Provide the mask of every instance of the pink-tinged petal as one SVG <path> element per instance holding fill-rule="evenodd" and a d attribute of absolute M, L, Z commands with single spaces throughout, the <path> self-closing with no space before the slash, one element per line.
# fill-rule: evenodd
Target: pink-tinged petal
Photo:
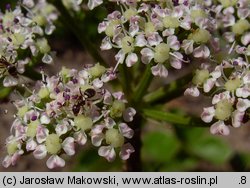
<path fill-rule="evenodd" d="M 76 142 L 80 145 L 85 145 L 87 141 L 87 136 L 85 132 L 79 131 L 81 132 L 78 132 L 74 133 L 74 138 Z"/>
<path fill-rule="evenodd" d="M 46 164 L 49 169 L 51 169 L 59 167 L 64 167 L 65 165 L 65 161 L 57 155 L 53 155 L 47 160 Z"/>
<path fill-rule="evenodd" d="M 224 124 L 224 121 L 219 121 L 215 123 L 210 127 L 210 130 L 211 134 L 222 135 L 226 136 L 230 134 L 230 130 L 229 127 Z"/>
<path fill-rule="evenodd" d="M 102 41 L 100 48 L 102 50 L 108 50 L 112 48 L 112 45 L 109 39 L 109 37 L 105 37 Z"/>
<path fill-rule="evenodd" d="M 243 79 L 242 79 L 244 84 L 249 84 L 250 82 L 250 72 L 248 72 L 244 77 L 243 75 Z"/>
<path fill-rule="evenodd" d="M 247 8 L 242 8 L 238 9 L 237 14 L 239 18 L 244 19 L 248 19 L 246 18 L 250 15 L 250 11 L 248 6 Z"/>
<path fill-rule="evenodd" d="M 131 154 L 131 153 L 135 152 L 135 150 L 133 146 L 129 143 L 127 143 L 123 145 L 119 154 L 119 155 L 122 160 L 126 160 L 129 159 L 129 158 Z"/>
<path fill-rule="evenodd" d="M 105 126 L 108 128 L 113 128 L 114 125 L 115 127 L 116 123 L 112 118 L 108 117 L 104 119 L 105 123 Z M 101 126 L 100 128 L 102 128 Z"/>
<path fill-rule="evenodd" d="M 9 75 L 5 77 L 3 81 L 4 88 L 5 87 L 12 87 L 17 85 L 18 84 L 18 80 L 12 76 L 10 75 Z"/>
<path fill-rule="evenodd" d="M 119 130 L 124 137 L 129 138 L 129 139 L 133 137 L 134 133 L 134 131 L 125 123 L 120 123 L 119 126 Z"/>
<path fill-rule="evenodd" d="M 43 59 L 42 57 L 42 62 L 46 64 L 52 64 L 53 63 L 53 59 L 51 55 L 47 54 L 44 54 Z"/>
<path fill-rule="evenodd" d="M 248 86 L 241 88 L 237 88 L 236 91 L 236 96 L 244 98 L 246 98 L 250 96 L 250 90 L 249 86 Z"/>
<path fill-rule="evenodd" d="M 12 157 L 8 155 L 7 155 L 2 162 L 2 166 L 6 168 L 8 168 L 12 163 Z"/>
<path fill-rule="evenodd" d="M 110 162 L 114 161 L 115 157 L 116 159 L 116 154 L 114 148 L 110 146 L 103 146 L 99 148 L 98 153 L 100 156 L 104 157 Z"/>
<path fill-rule="evenodd" d="M 210 44 L 212 48 L 215 52 L 219 52 L 220 48 L 220 39 L 218 38 L 213 38 L 211 39 L 210 40 Z"/>
<path fill-rule="evenodd" d="M 181 61 L 183 57 L 179 52 L 174 52 L 173 54 L 176 56 L 171 57 L 170 62 L 171 66 L 176 69 L 181 69 L 182 67 L 182 61 Z"/>
<path fill-rule="evenodd" d="M 43 126 L 41 125 L 40 124 L 37 128 L 37 130 L 36 139 L 38 143 L 41 143 L 45 141 L 47 136 L 48 136 L 49 132 L 49 130 Z"/>
<path fill-rule="evenodd" d="M 228 91 L 226 91 L 215 95 L 214 96 L 212 100 L 212 103 L 213 105 L 218 103 L 220 101 L 226 99 L 231 99 L 230 92 Z"/>
<path fill-rule="evenodd" d="M 146 46 L 147 45 L 147 41 L 144 36 L 145 35 L 141 34 L 137 36 L 136 35 L 135 42 L 135 46 L 142 47 Z"/>
<path fill-rule="evenodd" d="M 204 92 L 206 93 L 210 92 L 214 85 L 216 80 L 214 78 L 210 78 L 206 80 L 204 84 Z"/>
<path fill-rule="evenodd" d="M 193 47 L 194 41 L 190 40 L 183 40 L 181 47 L 183 48 L 186 54 L 191 54 L 193 51 Z"/>
<path fill-rule="evenodd" d="M 150 46 L 156 46 L 162 42 L 163 40 L 159 34 L 157 33 L 152 33 L 148 35 L 147 38 L 148 42 Z"/>
<path fill-rule="evenodd" d="M 31 8 L 35 5 L 33 0 L 23 0 L 22 3 L 23 5 L 29 8 Z"/>
<path fill-rule="evenodd" d="M 94 146 L 99 147 L 101 145 L 102 141 L 104 138 L 104 134 L 102 133 L 94 135 L 91 136 L 91 141 Z"/>
<path fill-rule="evenodd" d="M 102 88 L 103 84 L 102 80 L 101 80 L 98 78 L 97 78 L 92 81 L 94 82 L 92 82 L 94 87 L 98 89 L 101 88 Z"/>
<path fill-rule="evenodd" d="M 63 141 L 62 146 L 63 150 L 65 151 L 67 155 L 71 156 L 75 154 L 75 149 L 74 138 L 72 137 L 68 137 Z"/>
<path fill-rule="evenodd" d="M 218 79 L 220 76 L 221 78 L 222 72 L 221 74 L 222 70 L 222 67 L 220 66 L 216 66 L 215 70 L 209 74 L 213 77 L 211 78 Z"/>
<path fill-rule="evenodd" d="M 243 99 L 239 98 L 236 106 L 238 111 L 243 112 L 245 112 L 250 106 L 250 100 L 248 99 Z"/>
<path fill-rule="evenodd" d="M 191 28 L 192 21 L 189 16 L 185 16 L 181 23 L 180 22 L 180 27 L 181 27 L 186 30 L 190 30 Z"/>
<path fill-rule="evenodd" d="M 138 33 L 139 29 L 139 25 L 137 24 L 131 24 L 129 28 L 130 37 L 131 36 L 133 37 Z"/>
<path fill-rule="evenodd" d="M 123 50 L 121 50 L 115 55 L 115 59 L 117 63 L 121 64 L 124 62 L 125 56 L 125 52 L 124 54 Z"/>
<path fill-rule="evenodd" d="M 68 128 L 66 124 L 64 123 L 60 124 L 57 124 L 56 127 L 55 132 L 56 130 L 57 135 L 61 136 L 61 135 L 65 134 L 68 130 Z"/>
<path fill-rule="evenodd" d="M 236 128 L 240 127 L 242 124 L 245 113 L 246 112 L 240 112 L 242 111 L 235 110 L 232 114 L 232 126 Z"/>
<path fill-rule="evenodd" d="M 133 121 L 133 117 L 135 116 L 136 112 L 137 111 L 133 108 L 130 107 L 126 109 L 123 113 L 123 118 L 126 122 L 130 122 Z"/>
<path fill-rule="evenodd" d="M 197 87 L 189 87 L 191 88 L 187 88 L 184 93 L 184 95 L 188 95 L 187 96 L 189 95 L 194 97 L 198 97 L 200 94 L 200 93 Z"/>
<path fill-rule="evenodd" d="M 128 67 L 132 67 L 138 60 L 138 58 L 136 54 L 134 53 L 130 53 L 127 57 L 125 62 L 127 66 Z"/>
<path fill-rule="evenodd" d="M 42 159 L 46 157 L 47 153 L 46 146 L 44 145 L 38 145 L 33 153 L 34 157 L 37 159 Z"/>
<path fill-rule="evenodd" d="M 208 47 L 204 45 L 202 45 L 194 49 L 193 53 L 194 55 L 194 57 L 199 58 L 208 58 L 210 54 L 210 51 Z"/>
<path fill-rule="evenodd" d="M 204 122 L 209 123 L 212 121 L 215 114 L 215 110 L 213 106 L 211 107 L 203 108 L 203 111 L 201 115 L 201 118 Z"/>
<path fill-rule="evenodd" d="M 243 45 L 247 46 L 250 42 L 250 32 L 249 32 L 245 34 L 241 37 L 241 41 Z"/>
<path fill-rule="evenodd" d="M 103 3 L 103 0 L 89 0 L 87 6 L 88 4 L 89 9 L 91 10 L 100 5 Z"/>
<path fill-rule="evenodd" d="M 177 50 L 176 51 L 180 49 L 180 44 L 176 36 L 174 35 L 170 36 L 167 38 L 167 43 L 171 49 L 172 48 L 173 50 Z"/>
<path fill-rule="evenodd" d="M 31 140 L 27 141 L 26 146 L 26 150 L 28 151 L 32 151 L 36 149 L 37 145 L 37 144 L 33 139 L 29 139 Z"/>
<path fill-rule="evenodd" d="M 141 58 L 142 62 L 146 64 L 150 63 L 150 62 L 153 58 L 154 57 L 154 53 L 151 49 L 147 48 L 143 48 L 140 53 L 141 53 L 142 57 Z"/>
<path fill-rule="evenodd" d="M 111 93 L 107 90 L 106 89 L 104 95 L 103 99 L 104 97 L 103 102 L 105 104 L 111 104 L 112 102 L 112 97 Z"/>
<path fill-rule="evenodd" d="M 21 151 L 18 151 L 12 155 L 11 160 L 11 164 L 12 166 L 16 165 L 17 162 L 22 154 L 24 153 L 23 150 L 19 150 Z"/>
<path fill-rule="evenodd" d="M 48 115 L 45 113 L 43 115 L 42 113 L 40 120 L 41 124 L 49 124 L 50 123 L 50 119 Z"/>
<path fill-rule="evenodd" d="M 152 73 L 154 76 L 158 76 L 166 78 L 168 75 L 168 71 L 165 66 L 161 64 L 158 64 L 152 67 L 151 68 Z"/>
<path fill-rule="evenodd" d="M 91 131 L 91 135 L 99 134 L 103 132 L 103 130 L 105 127 L 105 125 L 97 125 L 93 127 Z M 111 127 L 113 127 L 112 125 Z"/>
<path fill-rule="evenodd" d="M 98 33 L 101 33 L 105 31 L 108 24 L 107 23 L 109 22 L 104 21 L 100 23 L 99 22 L 98 29 Z"/>
<path fill-rule="evenodd" d="M 169 36 L 174 35 L 175 29 L 171 28 L 167 28 L 169 29 L 165 29 L 162 33 L 162 36 L 165 37 Z"/>

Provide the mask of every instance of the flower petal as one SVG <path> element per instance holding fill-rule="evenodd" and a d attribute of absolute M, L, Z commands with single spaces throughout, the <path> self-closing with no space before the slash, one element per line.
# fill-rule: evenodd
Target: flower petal
<path fill-rule="evenodd" d="M 46 164 L 49 169 L 52 169 L 58 167 L 64 167 L 65 165 L 65 161 L 57 155 L 53 155 L 47 160 Z"/>
<path fill-rule="evenodd" d="M 135 151 L 134 147 L 129 143 L 127 143 L 123 145 L 119 154 L 121 159 L 124 160 L 130 159 L 129 158 L 132 152 L 133 153 Z"/>
<path fill-rule="evenodd" d="M 62 146 L 63 150 L 65 151 L 67 155 L 71 156 L 75 154 L 75 149 L 74 138 L 72 137 L 68 137 L 63 141 Z"/>
<path fill-rule="evenodd" d="M 116 154 L 114 148 L 110 146 L 103 146 L 99 148 L 98 153 L 100 156 L 104 157 L 110 162 L 114 161 L 114 160 L 116 156 Z"/>
<path fill-rule="evenodd" d="M 47 153 L 46 146 L 44 145 L 38 145 L 33 153 L 34 157 L 37 159 L 42 159 L 46 157 Z"/>
<path fill-rule="evenodd" d="M 203 111 L 201 115 L 201 118 L 204 122 L 209 123 L 211 122 L 215 114 L 215 110 L 213 106 L 212 107 L 208 107 L 203 109 Z"/>
<path fill-rule="evenodd" d="M 132 138 L 134 134 L 133 128 L 132 130 L 126 123 L 120 123 L 119 125 L 119 129 L 123 136 L 127 138 Z"/>
<path fill-rule="evenodd" d="M 225 136 L 230 134 L 230 130 L 224 123 L 224 121 L 219 121 L 215 123 L 210 127 L 210 131 L 212 135 L 213 134 L 224 135 Z"/>

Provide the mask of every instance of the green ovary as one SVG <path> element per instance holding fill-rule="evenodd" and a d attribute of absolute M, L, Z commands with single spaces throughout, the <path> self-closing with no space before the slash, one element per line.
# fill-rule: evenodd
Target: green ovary
<path fill-rule="evenodd" d="M 169 16 L 167 16 L 163 19 L 163 23 L 164 27 L 169 28 L 175 28 L 179 27 L 180 24 L 178 18 Z"/>
<path fill-rule="evenodd" d="M 215 117 L 219 120 L 226 120 L 230 117 L 233 110 L 233 105 L 227 100 L 223 100 L 221 101 L 216 104 Z"/>
<path fill-rule="evenodd" d="M 91 118 L 83 115 L 80 115 L 74 118 L 74 122 L 75 126 L 79 128 L 84 131 L 87 130 L 91 129 L 92 125 L 93 127 L 93 122 Z"/>
<path fill-rule="evenodd" d="M 13 155 L 18 149 L 18 143 L 15 141 L 12 142 L 8 144 L 7 145 L 7 151 L 9 155 Z"/>
<path fill-rule="evenodd" d="M 169 45 L 165 43 L 162 43 L 157 46 L 155 48 L 154 61 L 157 63 L 164 63 L 168 58 L 169 60 L 169 52 L 170 50 Z"/>
<path fill-rule="evenodd" d="M 122 40 L 122 49 L 124 53 L 129 53 L 133 51 L 134 49 L 134 40 L 133 38 L 129 36 L 125 36 Z"/>
<path fill-rule="evenodd" d="M 38 125 L 40 124 L 39 120 L 35 120 L 37 121 L 34 121 L 29 124 L 28 125 L 27 133 L 26 134 L 27 136 L 32 138 L 36 136 L 37 130 Z"/>
<path fill-rule="evenodd" d="M 112 129 L 114 128 L 107 130 L 105 136 L 106 142 L 114 147 L 121 147 L 124 143 L 124 138 L 119 132 L 117 129 Z"/>
<path fill-rule="evenodd" d="M 191 33 L 188 37 L 189 40 L 192 40 L 197 43 L 207 43 L 211 37 L 211 34 L 209 33 L 210 32 L 204 29 L 196 29 L 195 32 Z"/>
<path fill-rule="evenodd" d="M 232 32 L 236 34 L 237 35 L 241 35 L 246 31 L 249 29 L 250 29 L 250 23 L 246 20 L 240 19 L 242 20 L 237 21 L 232 27 Z"/>
<path fill-rule="evenodd" d="M 196 70 L 195 75 L 192 80 L 193 84 L 198 85 L 202 85 L 209 77 L 209 71 L 207 70 Z"/>
<path fill-rule="evenodd" d="M 57 154 L 61 149 L 61 141 L 58 135 L 56 134 L 51 134 L 47 136 L 45 144 L 46 146 L 47 152 L 53 155 L 53 154 Z"/>
<path fill-rule="evenodd" d="M 111 109 L 110 110 L 110 116 L 114 118 L 117 117 L 121 117 L 124 110 L 125 110 L 125 106 L 124 102 L 117 100 L 115 100 L 112 105 Z"/>
<path fill-rule="evenodd" d="M 234 78 L 236 79 L 229 80 L 225 83 L 225 87 L 227 91 L 233 92 L 234 91 L 239 87 L 240 87 L 241 83 L 241 82 L 240 78 Z"/>

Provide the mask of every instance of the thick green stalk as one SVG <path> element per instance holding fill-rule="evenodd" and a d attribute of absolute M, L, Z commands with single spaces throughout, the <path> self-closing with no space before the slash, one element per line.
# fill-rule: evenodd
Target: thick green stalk
<path fill-rule="evenodd" d="M 176 80 L 165 86 L 161 87 L 158 89 L 146 95 L 143 99 L 145 103 L 152 105 L 152 104 L 161 103 L 165 103 L 169 101 L 182 95 L 185 90 L 185 88 L 184 86 L 189 83 L 192 77 L 192 74 L 188 74 Z"/>
<path fill-rule="evenodd" d="M 184 117 L 178 114 L 171 113 L 162 111 L 163 110 L 149 109 L 143 109 L 142 111 L 143 115 L 149 118 L 161 121 L 165 121 L 165 122 L 169 123 L 186 127 L 208 127 L 209 125 L 203 122 L 199 118 L 191 117 Z"/>
<path fill-rule="evenodd" d="M 77 23 L 76 20 L 75 20 L 64 6 L 60 0 L 50 0 L 51 3 L 55 5 L 58 10 L 60 11 L 61 15 L 60 15 L 63 22 L 67 27 L 77 38 L 80 42 L 86 49 L 95 60 L 100 63 L 103 64 L 105 63 L 104 59 L 101 56 L 98 51 L 96 46 L 89 40 L 88 36 L 84 34 L 85 32 L 84 33 L 83 23 Z"/>
<path fill-rule="evenodd" d="M 147 66 L 141 79 L 140 80 L 140 81 L 135 90 L 133 96 L 133 102 L 135 102 L 137 104 L 141 102 L 143 97 L 146 93 L 149 86 L 153 78 L 153 76 L 151 72 L 151 68 L 150 65 L 147 65 Z"/>

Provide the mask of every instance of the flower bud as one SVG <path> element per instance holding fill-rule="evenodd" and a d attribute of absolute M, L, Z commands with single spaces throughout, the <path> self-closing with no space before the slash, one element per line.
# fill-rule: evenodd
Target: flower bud
<path fill-rule="evenodd" d="M 37 40 L 37 44 L 36 42 L 37 47 L 41 53 L 45 54 L 49 52 L 51 50 L 49 44 L 48 46 L 48 41 L 44 38 Z"/>
<path fill-rule="evenodd" d="M 107 144 L 109 144 L 113 146 L 114 147 L 121 147 L 124 143 L 124 138 L 119 132 L 117 129 L 115 129 L 111 128 L 113 129 L 108 129 L 106 132 L 105 137 Z"/>
<path fill-rule="evenodd" d="M 56 134 L 51 134 L 47 136 L 45 144 L 46 146 L 47 152 L 53 155 L 53 154 L 57 154 L 61 149 L 61 141 L 58 135 Z"/>
<path fill-rule="evenodd" d="M 7 151 L 9 155 L 13 155 L 18 149 L 18 143 L 16 141 L 12 141 L 12 142 L 7 144 Z"/>
<path fill-rule="evenodd" d="M 130 8 L 126 10 L 123 15 L 124 15 L 124 16 L 126 20 L 130 20 L 131 17 L 136 15 L 137 14 L 136 10 L 135 10 L 131 8 Z"/>
<path fill-rule="evenodd" d="M 120 24 L 119 20 L 112 20 L 108 25 L 106 28 L 105 33 L 107 36 L 112 37 L 114 36 L 115 32 L 115 28 Z"/>
<path fill-rule="evenodd" d="M 209 40 L 211 36 L 211 34 L 209 33 L 210 32 L 204 29 L 196 29 L 195 31 L 188 36 L 188 39 L 192 40 L 197 43 L 207 43 Z"/>
<path fill-rule="evenodd" d="M 50 95 L 48 88 L 47 87 L 43 87 L 39 90 L 38 95 L 38 96 L 42 99 L 49 97 L 49 93 Z"/>
<path fill-rule="evenodd" d="M 203 71 L 203 69 L 201 70 L 196 70 L 195 75 L 192 80 L 193 84 L 198 85 L 200 85 L 204 83 L 209 77 L 209 71 L 205 69 Z"/>
<path fill-rule="evenodd" d="M 239 87 L 240 87 L 241 83 L 241 82 L 240 78 L 234 78 L 236 79 L 229 80 L 225 83 L 225 87 L 227 91 L 233 92 L 234 91 Z"/>
<path fill-rule="evenodd" d="M 25 40 L 25 36 L 23 34 L 17 33 L 13 33 L 15 34 L 11 35 L 12 42 L 15 46 L 19 46 L 23 44 Z"/>
<path fill-rule="evenodd" d="M 164 63 L 169 57 L 169 53 L 170 49 L 168 44 L 164 43 L 162 43 L 158 45 L 155 48 L 155 50 L 154 59 L 156 63 Z"/>
<path fill-rule="evenodd" d="M 82 130 L 83 131 L 90 129 L 91 129 L 91 128 L 93 124 L 93 122 L 91 118 L 89 117 L 87 117 L 83 115 L 80 115 L 74 118 L 74 122 L 75 126 Z"/>
<path fill-rule="evenodd" d="M 250 29 L 250 24 L 247 20 L 243 19 L 239 20 L 232 26 L 232 32 L 236 34 L 237 35 L 241 35 L 246 31 L 249 29 Z"/>
<path fill-rule="evenodd" d="M 236 5 L 237 1 L 238 0 L 218 0 L 222 5 L 224 8 L 231 6 L 232 6 Z"/>
<path fill-rule="evenodd" d="M 122 49 L 124 52 L 125 53 L 129 53 L 133 51 L 134 49 L 134 39 L 133 38 L 129 36 L 125 36 L 122 40 Z"/>
<path fill-rule="evenodd" d="M 233 105 L 227 100 L 223 100 L 221 101 L 216 104 L 215 117 L 219 120 L 226 120 L 230 117 L 233 110 Z"/>
<path fill-rule="evenodd" d="M 37 15 L 33 17 L 33 21 L 39 25 L 40 26 L 44 26 L 46 23 L 46 18 L 44 16 L 40 15 Z"/>
<path fill-rule="evenodd" d="M 121 117 L 123 112 L 125 109 L 125 105 L 122 101 L 116 100 L 115 100 L 112 105 L 111 109 L 110 110 L 110 116 L 113 117 Z"/>
<path fill-rule="evenodd" d="M 91 67 L 89 70 L 90 75 L 95 78 L 98 77 L 100 77 L 106 70 L 107 69 L 103 66 L 102 66 L 98 63 L 96 64 L 94 65 L 96 66 Z"/>
<path fill-rule="evenodd" d="M 152 22 L 149 22 L 145 23 L 145 31 L 146 35 L 150 33 L 155 32 L 155 28 Z"/>
<path fill-rule="evenodd" d="M 166 28 L 175 28 L 179 27 L 180 24 L 178 18 L 169 16 L 166 16 L 165 18 L 164 16 L 163 23 Z"/>
<path fill-rule="evenodd" d="M 37 121 L 32 121 L 32 122 L 28 124 L 28 128 L 26 134 L 27 136 L 32 138 L 36 136 L 37 130 L 38 125 L 40 124 L 39 120 L 35 120 Z"/>
<path fill-rule="evenodd" d="M 25 106 L 23 106 L 19 108 L 18 109 L 17 115 L 21 118 L 23 118 L 26 113 L 27 111 L 28 113 L 29 108 L 26 104 Z"/>
<path fill-rule="evenodd" d="M 206 18 L 207 16 L 204 10 L 200 9 L 194 9 L 196 10 L 191 10 L 191 16 L 192 20 L 195 20 L 197 18 Z"/>

